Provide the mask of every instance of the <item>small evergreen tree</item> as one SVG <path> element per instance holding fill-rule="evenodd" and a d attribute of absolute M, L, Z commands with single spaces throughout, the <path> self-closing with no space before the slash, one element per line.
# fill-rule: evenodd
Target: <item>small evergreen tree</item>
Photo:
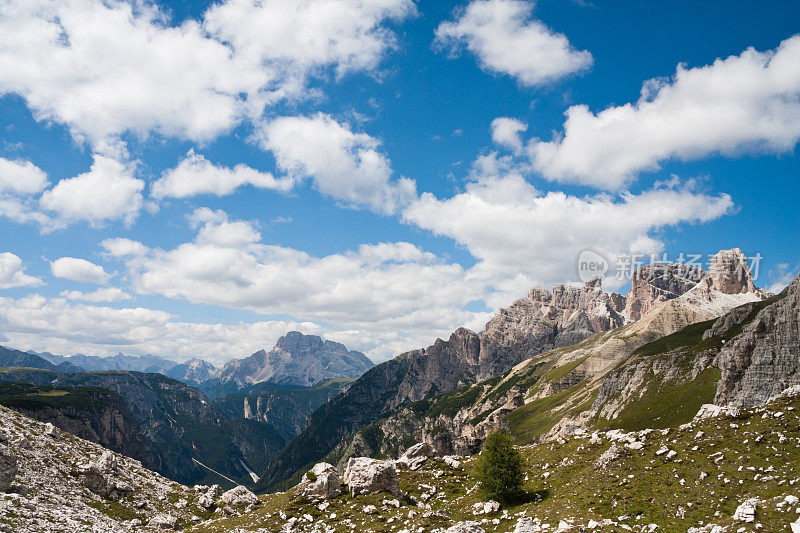
<path fill-rule="evenodd" d="M 482 490 L 486 497 L 506 503 L 514 500 L 521 496 L 523 479 L 523 461 L 518 451 L 514 448 L 511 436 L 504 432 L 497 432 L 488 436 L 483 445 L 483 452 L 478 459 L 475 471 Z"/>

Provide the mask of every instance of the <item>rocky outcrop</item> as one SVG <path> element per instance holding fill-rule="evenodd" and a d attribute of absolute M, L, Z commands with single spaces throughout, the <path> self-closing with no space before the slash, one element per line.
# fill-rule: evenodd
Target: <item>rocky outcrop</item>
<path fill-rule="evenodd" d="M 399 477 L 393 461 L 386 461 L 363 457 L 349 459 L 342 481 L 348 486 L 352 497 L 361 494 L 372 494 L 382 492 L 388 492 L 396 496 L 400 496 Z"/>
<path fill-rule="evenodd" d="M 752 304 L 718 320 L 711 329 L 713 335 L 729 336 L 733 333 L 739 333 L 727 341 L 718 356 L 717 363 L 722 373 L 714 403 L 722 405 L 732 403 L 742 406 L 762 405 L 772 397 L 793 386 L 800 385 L 800 315 L 800 277 L 798 277 L 778 296 L 761 304 Z"/>
<path fill-rule="evenodd" d="M 324 463 L 318 463 L 307 473 L 306 473 L 298 486 L 298 491 L 303 497 L 313 501 L 318 501 L 325 500 L 339 496 L 342 492 L 339 471 L 333 464 Z"/>
<path fill-rule="evenodd" d="M 687 292 L 696 285 L 705 274 L 702 269 L 688 266 L 683 264 L 655 264 L 644 266 L 636 271 L 631 281 L 631 288 L 626 297 L 625 309 L 623 313 L 629 323 L 638 320 L 656 304 L 679 297 Z"/>
<path fill-rule="evenodd" d="M 281 337 L 270 351 L 261 350 L 244 359 L 234 360 L 227 363 L 213 375 L 213 386 L 218 387 L 227 383 L 233 383 L 244 389 L 252 384 L 265 382 L 287 385 L 311 386 L 320 381 L 331 378 L 357 378 L 374 365 L 363 353 L 349 350 L 342 344 L 326 340 L 314 335 L 305 335 L 294 330 Z"/>

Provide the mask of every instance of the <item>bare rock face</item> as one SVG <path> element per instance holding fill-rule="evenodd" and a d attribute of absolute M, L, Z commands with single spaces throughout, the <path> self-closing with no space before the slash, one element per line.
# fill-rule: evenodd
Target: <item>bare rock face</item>
<path fill-rule="evenodd" d="M 549 350 L 577 343 L 597 333 L 624 325 L 624 298 L 619 295 L 611 295 L 603 291 L 600 278 L 588 281 L 582 288 L 565 285 L 556 285 L 551 292 L 541 288 L 534 288 L 527 297 L 518 300 L 508 308 L 502 309 L 490 320 L 481 339 L 480 368 L 479 378 L 484 378 L 496 375 L 524 360 Z"/>
<path fill-rule="evenodd" d="M 298 490 L 302 496 L 312 501 L 316 501 L 325 500 L 339 496 L 342 492 L 339 471 L 333 464 L 324 463 L 317 463 L 303 478 L 298 486 Z"/>
<path fill-rule="evenodd" d="M 747 259 L 743 253 L 738 247 L 730 250 L 723 250 L 717 253 L 711 260 L 709 267 L 709 274 L 713 281 L 713 287 L 722 292 L 728 294 L 736 294 L 746 292 L 755 292 L 756 290 L 750 270 L 747 263 Z"/>
<path fill-rule="evenodd" d="M 636 271 L 631 282 L 631 288 L 627 295 L 625 305 L 624 314 L 629 322 L 638 320 L 651 309 L 654 303 L 661 302 L 676 298 L 687 292 L 697 284 L 704 275 L 703 269 L 697 268 L 691 268 L 686 265 L 676 264 L 656 264 L 652 265 L 646 265 Z"/>
<path fill-rule="evenodd" d="M 409 448 L 396 462 L 397 466 L 403 468 L 407 468 L 413 470 L 419 469 L 427 460 L 427 459 L 436 455 L 435 449 L 429 444 L 425 442 L 421 442 Z"/>
<path fill-rule="evenodd" d="M 221 498 L 224 503 L 232 507 L 242 507 L 250 505 L 254 505 L 258 503 L 258 499 L 256 495 L 245 487 L 240 485 L 222 494 Z"/>
<path fill-rule="evenodd" d="M 800 385 L 800 284 L 799 276 L 778 296 L 777 300 L 767 305 L 750 304 L 733 315 L 718 319 L 711 329 L 721 333 L 734 331 L 739 326 L 742 332 L 725 343 L 719 354 L 717 362 L 722 373 L 714 403 L 720 405 L 733 404 L 747 407 L 764 404 L 772 397 L 793 386 Z"/>
<path fill-rule="evenodd" d="M 6 447 L 0 444 L 0 492 L 7 492 L 9 489 L 18 471 L 17 457 Z"/>
<path fill-rule="evenodd" d="M 384 461 L 365 457 L 349 458 L 343 480 L 349 488 L 353 497 L 359 494 L 372 494 L 382 492 L 388 492 L 396 496 L 400 496 L 399 477 L 393 461 Z"/>

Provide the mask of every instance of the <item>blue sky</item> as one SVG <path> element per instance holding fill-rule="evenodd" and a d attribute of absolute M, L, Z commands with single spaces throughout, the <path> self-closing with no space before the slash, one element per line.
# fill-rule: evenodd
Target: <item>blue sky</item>
<path fill-rule="evenodd" d="M 62 353 L 152 353 L 180 360 L 198 355 L 219 362 L 269 346 L 288 328 L 324 335 L 381 360 L 432 341 L 463 325 L 479 330 L 495 310 L 526 294 L 532 286 L 578 281 L 577 256 L 585 249 L 597 250 L 609 260 L 628 255 L 712 254 L 722 248 L 741 247 L 748 256 L 761 255 L 757 285 L 776 290 L 798 271 L 798 198 L 800 109 L 800 7 L 791 2 L 735 3 L 574 2 L 506 0 L 459 2 L 321 0 L 127 3 L 121 0 L 5 1 L 0 11 L 0 342 L 19 348 Z M 613 263 L 605 287 L 625 291 L 625 280 L 613 279 Z"/>

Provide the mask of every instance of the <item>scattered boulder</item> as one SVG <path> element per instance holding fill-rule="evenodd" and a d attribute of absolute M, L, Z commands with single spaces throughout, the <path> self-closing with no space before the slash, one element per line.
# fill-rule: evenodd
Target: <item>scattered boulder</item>
<path fill-rule="evenodd" d="M 734 520 L 741 522 L 751 523 L 755 521 L 756 510 L 759 503 L 758 498 L 751 498 L 746 500 L 738 506 L 733 516 Z"/>
<path fill-rule="evenodd" d="M 106 449 L 101 456 L 94 464 L 101 472 L 108 473 L 113 473 L 117 471 L 118 467 L 118 462 L 116 456 L 110 451 Z"/>
<path fill-rule="evenodd" d="M 490 514 L 495 513 L 500 511 L 500 505 L 498 501 L 490 500 L 486 502 L 479 502 L 473 505 L 473 510 L 474 514 Z"/>
<path fill-rule="evenodd" d="M 445 464 L 456 470 L 462 470 L 463 467 L 460 461 L 454 456 L 447 455 L 449 456 L 443 456 L 443 460 Z"/>
<path fill-rule="evenodd" d="M 363 509 L 364 514 L 369 515 L 373 515 L 378 513 L 378 508 L 374 505 L 366 505 Z"/>
<path fill-rule="evenodd" d="M 791 533 L 800 533 L 800 518 L 795 522 L 790 524 L 791 529 Z"/>
<path fill-rule="evenodd" d="M 432 446 L 424 441 L 409 448 L 396 462 L 397 467 L 406 468 L 412 470 L 417 470 L 431 457 L 435 456 L 436 452 Z"/>
<path fill-rule="evenodd" d="M 722 406 L 711 404 L 703 404 L 694 418 L 694 420 L 698 420 L 708 418 L 726 417 L 733 418 L 737 418 L 741 416 L 741 410 L 739 407 L 731 405 L 726 406 Z"/>
<path fill-rule="evenodd" d="M 315 465 L 303 478 L 298 486 L 298 488 L 302 496 L 313 501 L 325 500 L 339 496 L 342 492 L 339 471 L 334 465 L 323 462 Z"/>
<path fill-rule="evenodd" d="M 478 522 L 467 521 L 465 522 L 459 522 L 452 526 L 447 529 L 445 533 L 485 533 L 485 529 L 481 528 Z"/>
<path fill-rule="evenodd" d="M 536 524 L 532 518 L 528 517 L 525 517 L 518 519 L 513 533 L 533 533 L 540 532 L 541 528 Z"/>
<path fill-rule="evenodd" d="M 147 525 L 151 528 L 158 530 L 175 530 L 180 529 L 178 518 L 174 516 L 166 514 L 157 514 L 150 519 Z"/>
<path fill-rule="evenodd" d="M 7 492 L 11 486 L 11 484 L 19 469 L 17 458 L 7 447 L 0 445 L 0 492 Z"/>
<path fill-rule="evenodd" d="M 624 456 L 625 452 L 624 448 L 616 444 L 612 444 L 596 461 L 594 465 L 596 469 L 606 469 L 614 462 Z"/>
<path fill-rule="evenodd" d="M 58 429 L 51 423 L 46 423 L 48 424 L 45 424 L 44 434 L 52 438 L 56 439 L 60 437 L 60 434 Z"/>
<path fill-rule="evenodd" d="M 384 461 L 365 457 L 349 458 L 344 475 L 344 483 L 349 487 L 352 497 L 362 493 L 369 494 L 386 491 L 396 496 L 400 496 L 399 477 L 393 461 Z"/>
<path fill-rule="evenodd" d="M 227 506 L 234 507 L 242 507 L 250 505 L 255 505 L 258 503 L 258 499 L 256 495 L 245 487 L 240 485 L 222 494 L 221 499 Z"/>

